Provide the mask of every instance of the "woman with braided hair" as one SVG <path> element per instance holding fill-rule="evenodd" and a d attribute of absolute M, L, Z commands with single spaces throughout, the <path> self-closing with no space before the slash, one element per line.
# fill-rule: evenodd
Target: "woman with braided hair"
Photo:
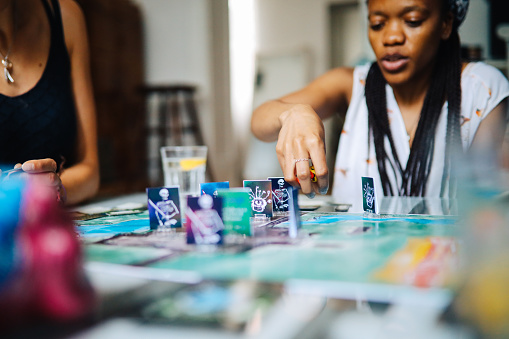
<path fill-rule="evenodd" d="M 254 111 L 252 119 L 252 132 L 260 139 L 266 141 L 278 140 L 276 151 L 286 180 L 293 184 L 300 183 L 302 192 L 312 197 L 317 193 L 326 194 L 329 183 L 325 154 L 324 131 L 322 120 L 338 112 L 346 115 L 337 155 L 333 195 L 340 201 L 352 203 L 355 210 L 362 205 L 361 176 L 369 176 L 375 179 L 376 190 L 387 196 L 449 197 L 455 193 L 450 178 L 454 156 L 473 148 L 500 152 L 506 124 L 509 90 L 509 82 L 498 70 L 481 62 L 461 63 L 458 29 L 465 17 L 469 0 L 368 0 L 368 38 L 377 59 L 373 64 L 353 68 L 338 68 L 325 73 L 301 90 L 263 104 Z M 308 158 L 312 160 L 318 180 L 316 184 L 311 182 L 307 161 L 299 161 Z"/>

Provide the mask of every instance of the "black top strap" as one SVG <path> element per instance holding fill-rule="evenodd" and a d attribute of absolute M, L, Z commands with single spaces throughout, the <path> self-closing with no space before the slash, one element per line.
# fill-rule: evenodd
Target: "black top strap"
<path fill-rule="evenodd" d="M 63 38 L 64 34 L 63 25 L 60 7 L 59 0 L 48 0 L 51 1 L 52 9 L 47 0 L 41 0 L 43 4 L 51 26 L 52 30 L 52 34 L 60 34 Z"/>

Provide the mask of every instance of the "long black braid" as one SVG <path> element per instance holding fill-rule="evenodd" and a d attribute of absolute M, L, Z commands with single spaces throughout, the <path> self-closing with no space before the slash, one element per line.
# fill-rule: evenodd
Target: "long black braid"
<path fill-rule="evenodd" d="M 366 81 L 365 93 L 368 110 L 369 134 L 373 136 L 378 167 L 382 184 L 384 195 L 394 195 L 387 171 L 387 163 L 389 163 L 393 171 L 401 173 L 402 181 L 397 195 L 412 196 L 424 196 L 433 158 L 436 128 L 443 105 L 447 98 L 448 104 L 448 111 L 445 158 L 444 170 L 442 180 L 441 196 L 445 196 L 447 183 L 452 184 L 450 178 L 452 162 L 450 157 L 459 150 L 461 145 L 460 126 L 461 92 L 460 82 L 461 72 L 460 45 L 458 31 L 453 29 L 450 39 L 441 42 L 432 80 L 424 101 L 414 139 L 406 167 L 401 166 L 395 147 L 389 125 L 386 100 L 386 82 L 377 63 L 373 63 L 369 71 Z M 384 145 L 386 138 L 389 142 L 393 158 L 395 163 L 391 162 Z M 454 190 L 449 186 L 449 196 Z"/>

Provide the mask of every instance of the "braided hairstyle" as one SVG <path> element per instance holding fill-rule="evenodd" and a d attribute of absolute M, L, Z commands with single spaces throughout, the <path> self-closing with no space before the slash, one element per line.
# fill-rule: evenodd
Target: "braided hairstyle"
<path fill-rule="evenodd" d="M 461 76 L 460 42 L 457 27 L 454 27 L 450 37 L 440 44 L 431 82 L 425 97 L 407 164 L 404 169 L 400 162 L 394 144 L 389 124 L 386 100 L 386 82 L 377 63 L 373 63 L 366 78 L 365 92 L 368 111 L 369 136 L 373 138 L 377 162 L 383 189 L 384 195 L 425 196 L 427 182 L 431 168 L 434 150 L 436 126 L 444 103 L 447 99 L 448 105 L 445 160 L 442 179 L 441 196 L 445 196 L 447 184 L 449 195 L 453 193 L 452 180 L 450 180 L 451 168 L 451 156 L 461 149 L 460 126 L 461 92 L 460 82 Z M 399 172 L 402 179 L 401 185 L 398 192 L 394 192 L 388 176 L 388 163 L 395 174 Z M 394 162 L 388 156 L 385 146 L 386 140 L 388 140 Z"/>

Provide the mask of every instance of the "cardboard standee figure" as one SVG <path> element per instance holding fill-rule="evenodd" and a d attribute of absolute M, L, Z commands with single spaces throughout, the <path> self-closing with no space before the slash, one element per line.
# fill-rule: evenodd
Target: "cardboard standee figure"
<path fill-rule="evenodd" d="M 376 197 L 375 192 L 374 179 L 370 177 L 362 177 L 362 182 L 363 202 L 363 206 L 364 212 L 373 214 L 377 214 L 378 210 L 377 200 Z"/>
<path fill-rule="evenodd" d="M 256 217 L 257 216 L 272 217 L 273 212 L 272 191 L 272 185 L 270 180 L 244 180 L 244 187 L 249 189 L 251 193 L 249 193 L 251 201 L 252 215 Z"/>
<path fill-rule="evenodd" d="M 219 182 L 201 183 L 200 186 L 201 195 L 207 194 L 212 196 L 212 197 L 216 198 L 218 194 L 218 189 L 229 189 L 229 181 L 225 181 L 223 182 Z"/>
<path fill-rule="evenodd" d="M 225 228 L 225 233 L 238 234 L 248 236 L 252 236 L 252 229 L 250 224 L 250 220 L 252 213 L 250 198 L 250 190 L 246 188 L 223 189 L 218 191 L 218 197 L 222 197 L 222 217 Z"/>
<path fill-rule="evenodd" d="M 302 226 L 301 227 L 300 209 L 298 203 L 298 195 L 299 189 L 291 187 L 289 193 L 289 238 L 298 238 L 298 233 Z"/>
<path fill-rule="evenodd" d="M 180 221 L 179 200 L 178 187 L 174 187 L 168 188 L 165 187 L 161 188 L 153 188 L 147 189 L 150 223 L 152 230 L 159 227 L 166 228 L 176 228 L 181 227 Z M 161 200 L 156 200 L 159 195 Z"/>
<path fill-rule="evenodd" d="M 284 212 L 288 212 L 289 208 L 289 197 L 290 195 L 289 190 L 292 188 L 290 184 L 285 181 L 283 177 L 269 177 L 268 180 L 271 180 L 272 184 L 273 206 L 273 212 L 278 213 Z"/>
<path fill-rule="evenodd" d="M 222 244 L 223 240 L 223 235 L 224 225 L 221 217 L 222 203 L 222 198 L 214 198 L 209 195 L 203 195 L 199 197 L 188 197 L 188 206 L 186 210 L 186 223 L 187 243 L 206 244 Z"/>

